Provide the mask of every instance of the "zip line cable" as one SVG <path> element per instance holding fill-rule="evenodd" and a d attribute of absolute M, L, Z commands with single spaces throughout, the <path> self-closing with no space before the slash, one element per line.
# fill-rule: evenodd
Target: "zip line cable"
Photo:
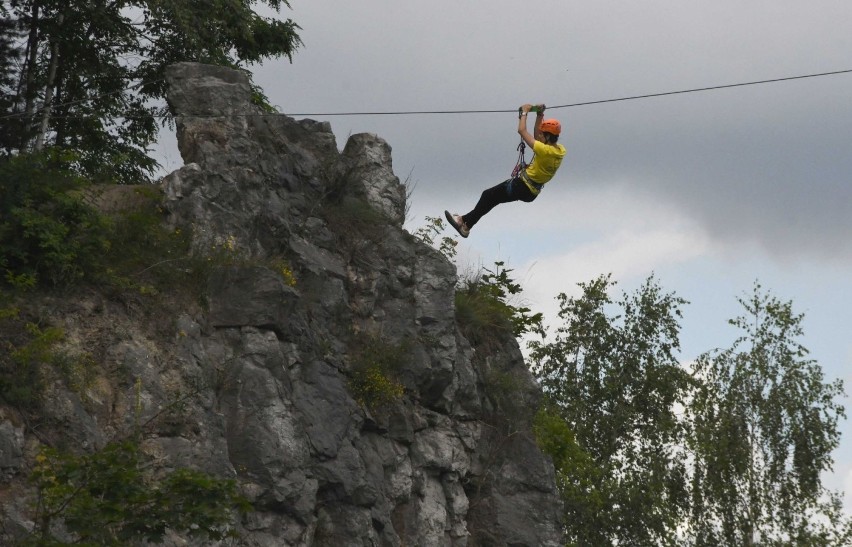
<path fill-rule="evenodd" d="M 763 80 L 713 86 L 665 92 L 631 96 L 609 99 L 588 101 L 554 106 L 547 106 L 547 110 L 584 106 L 598 104 L 649 98 L 706 91 L 771 83 L 810 78 L 852 73 L 852 69 Z M 398 115 L 455 114 L 496 113 L 516 113 L 517 109 L 509 110 L 448 110 L 426 111 L 399 111 L 377 112 L 348 112 L 326 113 L 295 113 L 287 115 L 294 116 L 347 116 L 370 115 Z"/>
<path fill-rule="evenodd" d="M 852 73 L 852 69 L 813 74 L 779 78 L 764 80 L 699 88 L 634 96 L 621 98 L 592 101 L 562 105 L 546 108 L 565 108 L 629 100 L 640 99 L 707 91 L 746 86 L 772 83 L 834 75 Z"/>
<path fill-rule="evenodd" d="M 549 106 L 547 110 L 559 109 L 650 98 L 709 91 L 813 78 L 852 73 L 852 69 L 802 75 L 721 85 L 638 95 Z M 324 112 L 292 113 L 252 113 L 246 114 L 234 113 L 227 116 L 269 116 L 286 115 L 294 117 L 321 116 L 325 117 L 338 116 L 380 116 L 403 115 L 471 114 L 506 113 L 516 113 L 518 109 L 469 109 L 467 110 L 420 110 L 398 111 Z M 16 113 L 0 116 L 0 120 L 5 119 L 30 116 L 36 116 L 38 112 L 28 114 L 24 113 Z M 82 103 L 84 99 L 70 102 L 55 104 L 50 107 L 55 108 Z M 54 116 L 53 119 L 93 118 L 93 115 L 81 116 Z M 146 84 L 155 83 L 163 79 L 159 79 L 138 84 L 126 89 L 130 90 Z M 220 115 L 196 115 L 186 117 L 227 117 Z M 147 117 L 162 118 L 168 118 L 172 115 L 157 115 L 153 114 Z M 94 99 L 117 93 L 113 92 L 94 98 Z"/>

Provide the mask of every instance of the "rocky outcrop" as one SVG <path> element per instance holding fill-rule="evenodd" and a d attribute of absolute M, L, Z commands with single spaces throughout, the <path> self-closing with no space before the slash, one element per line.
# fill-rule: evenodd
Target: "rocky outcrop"
<path fill-rule="evenodd" d="M 162 420 L 144 440 L 144 450 L 166 468 L 187 466 L 236 480 L 254 508 L 240 524 L 241 542 L 261 546 L 561 546 L 553 465 L 540 453 L 530 432 L 530 411 L 540 395 L 514 338 L 494 346 L 474 349 L 457 328 L 454 311 L 456 268 L 439 253 L 404 231 L 405 190 L 393 172 L 390 145 L 373 134 L 352 135 L 340 153 L 329 124 L 268 114 L 251 103 L 251 89 L 242 72 L 186 62 L 168 69 L 169 103 L 177 118 L 178 141 L 185 165 L 162 181 L 167 220 L 175 229 L 192 230 L 194 250 L 200 255 L 215 250 L 233 255 L 210 273 L 204 309 L 186 310 L 157 328 L 171 332 L 158 338 L 135 326 L 132 318 L 110 318 L 111 327 L 127 329 L 122 337 L 112 337 L 103 355 L 129 379 L 98 392 L 103 404 L 82 406 L 67 389 L 57 386 L 57 400 L 68 399 L 57 418 L 76 425 L 68 430 L 80 446 L 101 444 L 134 415 L 137 422 L 159 417 L 177 395 L 189 393 L 178 419 Z M 384 359 L 400 389 L 399 395 L 375 404 L 352 389 L 360 367 Z M 19 479 L 28 441 L 22 427 L 0 419 L 0 481 Z M 4 514 L 16 524 L 6 530 L 26 529 L 26 507 L 7 502 Z M 80 314 L 104 313 L 96 306 L 88 306 Z"/>

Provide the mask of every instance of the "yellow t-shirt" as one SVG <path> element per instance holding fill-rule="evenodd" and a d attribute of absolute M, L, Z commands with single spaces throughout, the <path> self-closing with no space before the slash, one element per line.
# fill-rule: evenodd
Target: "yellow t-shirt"
<path fill-rule="evenodd" d="M 533 148 L 535 155 L 532 161 L 526 170 L 526 176 L 533 182 L 539 184 L 543 184 L 552 179 L 560 165 L 566 153 L 565 147 L 561 144 L 549 145 L 539 141 L 535 141 Z M 539 190 L 535 189 L 533 193 L 537 194 Z"/>

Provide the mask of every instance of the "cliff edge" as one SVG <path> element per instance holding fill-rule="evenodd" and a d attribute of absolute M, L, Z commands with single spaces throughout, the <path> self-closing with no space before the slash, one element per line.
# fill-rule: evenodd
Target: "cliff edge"
<path fill-rule="evenodd" d="M 513 337 L 477 348 L 461 332 L 455 318 L 456 269 L 444 256 L 403 230 L 406 191 L 393 172 L 390 146 L 375 134 L 353 134 L 340 152 L 329 124 L 267 113 L 251 103 L 250 83 L 240 71 L 186 62 L 168 69 L 169 104 L 176 116 L 179 147 L 185 165 L 162 180 L 165 221 L 175 230 L 191 230 L 194 252 L 224 255 L 209 274 L 201 304 L 141 318 L 137 309 L 83 300 L 58 319 L 71 339 L 99 349 L 106 374 L 83 393 L 56 381 L 44 411 L 67 447 L 94 451 L 135 421 L 149 424 L 141 448 L 162 469 L 188 467 L 235 480 L 253 508 L 239 524 L 240 544 L 263 546 L 560 546 L 559 501 L 552 465 L 537 447 L 529 425 L 540 395 Z M 32 492 L 25 479 L 35 447 L 45 440 L 6 410 L 0 412 L 0 501 L 7 539 L 30 527 Z M 181 399 L 180 412 L 163 412 Z"/>

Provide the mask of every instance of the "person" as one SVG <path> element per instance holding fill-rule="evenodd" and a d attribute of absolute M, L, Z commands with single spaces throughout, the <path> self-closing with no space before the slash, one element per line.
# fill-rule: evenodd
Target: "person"
<path fill-rule="evenodd" d="M 534 108 L 532 104 L 525 104 L 520 108 L 518 127 L 518 131 L 524 143 L 533 149 L 534 155 L 530 164 L 516 175 L 493 187 L 483 191 L 475 208 L 465 215 L 451 214 L 445 210 L 445 215 L 448 221 L 462 237 L 467 238 L 471 230 L 481 218 L 499 204 L 517 201 L 531 202 L 538 196 L 547 182 L 551 180 L 560 166 L 566 152 L 565 147 L 557 141 L 561 132 L 561 123 L 554 119 L 544 119 L 545 104 L 535 105 L 536 117 L 532 135 L 527 128 L 528 113 Z"/>

